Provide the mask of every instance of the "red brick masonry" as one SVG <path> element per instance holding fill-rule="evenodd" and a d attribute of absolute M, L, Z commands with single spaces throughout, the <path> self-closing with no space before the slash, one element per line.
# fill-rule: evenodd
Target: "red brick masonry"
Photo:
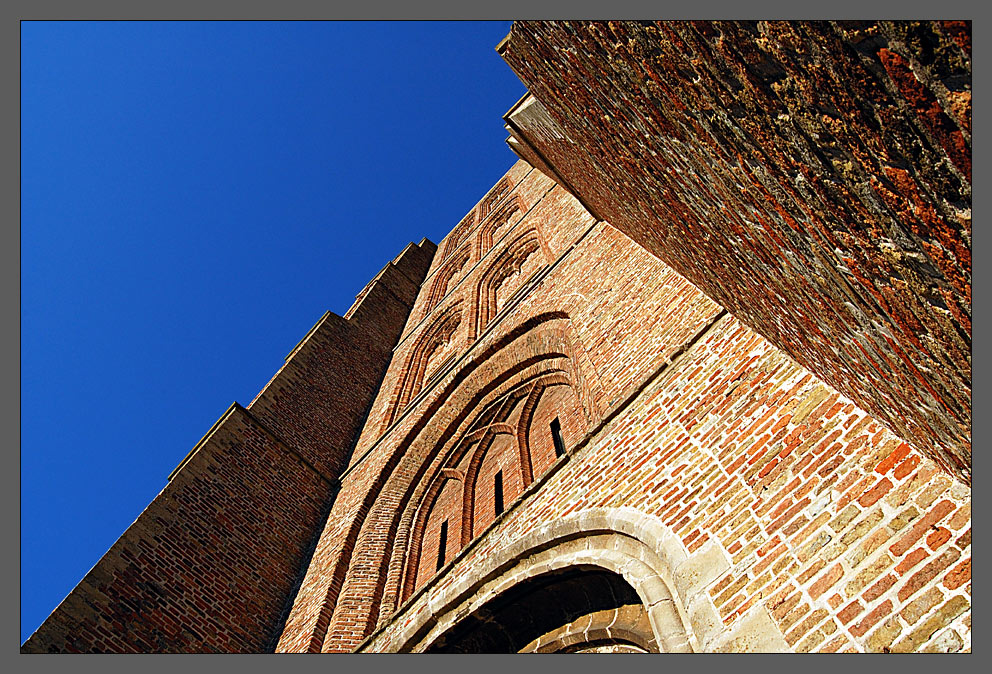
<path fill-rule="evenodd" d="M 737 23 L 733 22 L 517 22 L 500 51 L 534 94 L 507 115 L 513 147 L 523 156 L 439 244 L 412 244 L 368 285 L 344 318 L 327 313 L 289 356 L 286 364 L 247 408 L 234 404 L 177 469 L 166 488 L 22 648 L 25 652 L 405 652 L 498 649 L 546 652 L 951 652 L 971 650 L 970 375 L 970 25 L 956 22 Z M 555 623 L 554 587 L 589 604 Z"/>

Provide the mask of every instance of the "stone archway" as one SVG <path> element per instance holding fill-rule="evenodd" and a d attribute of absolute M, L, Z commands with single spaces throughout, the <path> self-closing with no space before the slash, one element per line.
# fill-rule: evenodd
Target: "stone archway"
<path fill-rule="evenodd" d="M 645 650 L 657 652 L 785 652 L 790 650 L 778 628 L 763 606 L 756 606 L 727 626 L 717 615 L 705 589 L 730 569 L 726 553 L 716 545 L 705 545 L 690 555 L 679 539 L 657 518 L 632 508 L 593 508 L 550 522 L 489 554 L 485 559 L 469 555 L 449 571 L 422 587 L 387 621 L 356 649 L 360 652 L 426 652 L 450 642 L 465 619 L 486 617 L 484 610 L 500 608 L 494 603 L 522 584 L 557 572 L 590 571 L 616 574 L 634 591 L 639 602 L 618 601 L 617 606 L 593 608 L 578 620 L 560 626 L 522 646 L 519 651 L 565 651 L 577 644 L 589 650 Z M 650 638 L 634 639 L 605 631 L 604 618 L 617 608 L 629 615 L 644 611 L 650 630 Z M 635 614 L 627 626 L 640 624 Z M 630 631 L 646 635 L 646 631 L 638 627 Z"/>
<path fill-rule="evenodd" d="M 698 650 L 696 638 L 686 627 L 690 623 L 672 590 L 674 586 L 671 571 L 687 558 L 684 547 L 658 520 L 631 509 L 590 509 L 549 523 L 489 557 L 480 571 L 435 591 L 433 582 L 418 591 L 395 617 L 404 627 L 386 636 L 380 629 L 358 650 L 363 651 L 380 650 L 406 652 L 428 651 L 465 618 L 478 612 L 523 582 L 557 572 L 591 572 L 616 574 L 632 589 L 644 611 L 654 640 L 652 647 L 661 652 L 690 652 Z M 621 606 L 595 606 L 592 611 L 617 609 Z"/>
<path fill-rule="evenodd" d="M 456 625 L 437 638 L 426 651 L 430 653 L 458 653 L 575 652 L 584 648 L 623 647 L 640 652 L 659 652 L 646 611 L 635 590 L 619 574 L 596 567 L 574 566 L 534 576 L 522 581 L 459 621 Z"/>
<path fill-rule="evenodd" d="M 554 528 L 562 533 L 541 544 L 529 546 L 520 558 L 511 561 L 464 598 L 452 597 L 436 614 L 436 625 L 417 634 L 399 649 L 417 652 L 429 651 L 467 618 L 478 615 L 494 602 L 500 602 L 507 593 L 518 592 L 518 586 L 557 572 L 570 574 L 582 571 L 593 573 L 610 573 L 619 577 L 631 588 L 647 616 L 656 650 L 662 652 L 693 652 L 692 637 L 686 628 L 687 620 L 663 575 L 664 560 L 640 540 L 622 532 L 597 530 L 564 533 L 569 529 L 581 525 L 577 519 L 559 521 Z M 526 646 L 526 641 L 517 650 Z"/>
<path fill-rule="evenodd" d="M 651 626 L 642 605 L 627 604 L 611 609 L 591 613 L 557 629 L 547 633 L 529 643 L 517 652 L 524 653 L 575 653 L 596 652 L 653 653 L 658 652 Z"/>

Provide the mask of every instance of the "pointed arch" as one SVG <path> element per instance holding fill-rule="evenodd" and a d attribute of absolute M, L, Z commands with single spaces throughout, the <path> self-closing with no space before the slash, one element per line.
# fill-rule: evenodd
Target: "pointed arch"
<path fill-rule="evenodd" d="M 449 234 L 446 238 L 443 251 L 439 258 L 442 261 L 452 254 L 464 240 L 469 230 L 474 226 L 476 220 L 475 209 L 469 212 Z"/>
<path fill-rule="evenodd" d="M 529 438 L 531 431 L 531 425 L 539 402 L 546 389 L 556 386 L 571 386 L 569 379 L 563 374 L 557 374 L 546 378 L 532 388 L 524 404 L 516 430 L 518 448 L 520 453 L 525 489 L 534 480 L 535 476 Z"/>
<path fill-rule="evenodd" d="M 476 504 L 479 499 L 478 489 L 479 485 L 478 480 L 483 463 L 490 454 L 494 444 L 500 440 L 510 440 L 514 445 L 513 449 L 516 450 L 516 434 L 512 432 L 500 432 L 491 429 L 483 442 L 479 443 L 469 460 L 466 470 L 465 487 L 463 494 L 463 511 L 462 546 L 467 545 L 481 528 L 477 520 Z M 520 473 L 519 452 L 514 452 L 516 460 L 514 467 Z"/>
<path fill-rule="evenodd" d="M 533 463 L 526 438 L 533 412 L 526 409 L 529 401 L 536 403 L 546 389 L 559 386 L 571 386 L 568 359 L 554 358 L 537 367 L 517 385 L 476 406 L 472 422 L 453 443 L 451 450 L 442 450 L 420 486 L 414 487 L 409 503 L 413 518 L 406 514 L 397 541 L 396 552 L 406 557 L 399 596 L 401 601 L 409 597 L 424 580 L 420 572 L 422 556 L 421 551 L 426 513 L 423 504 L 430 501 L 444 475 L 457 471 L 463 480 L 463 500 L 459 547 L 465 547 L 486 527 L 479 524 L 476 509 L 480 470 L 494 443 L 501 439 L 513 441 L 513 484 L 519 484 L 519 489 L 511 490 L 504 500 L 508 505 L 533 482 Z M 515 421 L 511 421 L 519 405 L 520 411 Z M 409 526 L 409 535 L 403 532 Z"/>
<path fill-rule="evenodd" d="M 461 510 L 462 494 L 464 490 L 464 480 L 457 472 L 448 470 L 442 473 L 433 483 L 425 498 L 417 515 L 417 557 L 429 562 L 431 553 L 437 555 L 438 565 L 443 566 L 444 562 L 453 555 L 448 554 L 454 540 L 456 549 L 461 547 L 459 542 L 462 538 L 461 528 L 463 521 Z M 433 541 L 439 545 L 444 544 L 444 548 L 436 547 L 429 550 L 427 555 L 423 554 L 431 524 L 436 524 L 442 520 L 448 524 L 446 541 Z M 419 564 L 411 568 L 414 574 L 412 581 L 416 584 L 418 575 L 429 578 L 434 571 L 433 567 L 426 575 Z M 448 498 L 442 500 L 447 491 Z"/>
<path fill-rule="evenodd" d="M 566 314 L 557 313 L 529 320 L 488 349 L 477 363 L 497 363 L 514 352 L 509 345 L 519 342 L 528 334 L 539 338 L 535 341 L 527 340 L 528 348 L 534 355 L 521 361 L 506 361 L 509 369 L 478 372 L 459 388 L 471 390 L 473 380 L 487 383 L 476 397 L 466 396 L 466 403 L 455 419 L 467 419 L 446 429 L 442 434 L 443 441 L 434 447 L 432 454 L 408 483 L 405 507 L 398 509 L 382 605 L 379 620 L 386 620 L 398 604 L 413 594 L 415 582 L 414 568 L 419 564 L 414 517 L 427 489 L 440 471 L 447 467 L 458 466 L 465 468 L 463 458 L 467 450 L 477 448 L 470 442 L 481 440 L 490 429 L 509 432 L 517 436 L 517 428 L 507 426 L 503 420 L 515 410 L 510 400 L 524 401 L 537 381 L 541 387 L 560 383 L 577 384 L 576 395 L 582 403 L 582 413 L 588 421 L 598 405 L 599 386 L 581 383 L 591 378 L 582 374 L 572 354 L 577 345 L 572 345 Z M 440 397 L 450 399 L 454 392 L 444 391 Z M 464 523 L 461 531 L 468 531 L 471 525 Z M 565 320 L 548 321 L 553 315 Z M 461 372 L 468 374 L 473 366 Z"/>
<path fill-rule="evenodd" d="M 426 522 L 430 514 L 430 508 L 424 506 L 436 499 L 446 480 L 456 474 L 462 485 L 462 504 L 464 500 L 465 479 L 462 471 L 449 467 L 438 469 L 426 482 L 426 486 L 417 501 L 419 505 L 412 509 L 412 523 L 408 537 L 410 543 L 403 577 L 401 590 L 409 594 L 418 584 L 418 580 L 421 570 L 421 563 Z M 472 434 L 463 440 L 466 452 L 483 440 L 476 434 Z M 458 545 L 460 549 L 464 544 L 464 507 L 460 514 Z M 458 461 L 449 461 L 444 465 L 451 466 L 456 465 Z"/>
<path fill-rule="evenodd" d="M 375 469 L 375 475 L 342 541 L 342 554 L 327 577 L 327 591 L 323 600 L 328 619 L 314 634 L 314 649 L 328 643 L 354 642 L 356 621 L 363 636 L 369 635 L 381 622 L 391 620 L 399 602 L 413 515 L 410 506 L 419 504 L 421 491 L 434 469 L 444 462 L 455 440 L 462 437 L 476 419 L 473 411 L 482 410 L 509 391 L 551 369 L 568 371 L 589 424 L 605 403 L 598 379 L 570 326 L 568 314 L 558 311 L 539 313 L 506 330 L 483 348 L 470 352 L 470 356 L 424 403 L 425 407 L 409 428 L 404 428 L 384 466 Z M 464 402 L 460 407 L 450 406 L 452 398 Z"/>
<path fill-rule="evenodd" d="M 470 257 L 470 247 L 463 247 L 454 254 L 434 276 L 421 316 L 427 316 L 437 306 L 450 290 L 454 279 L 468 264 Z"/>
<path fill-rule="evenodd" d="M 470 340 L 476 339 L 495 316 L 498 310 L 497 299 L 497 292 L 503 282 L 515 273 L 519 273 L 532 255 L 539 255 L 539 261 L 545 265 L 549 264 L 551 260 L 550 253 L 539 232 L 535 227 L 520 233 L 497 254 L 480 277 L 476 287 L 473 319 L 470 325 Z"/>
<path fill-rule="evenodd" d="M 520 195 L 516 194 L 506 200 L 487 218 L 483 221 L 478 231 L 478 258 L 481 259 L 493 246 L 494 241 L 498 239 L 496 233 L 510 224 L 515 216 L 519 219 L 527 211 Z"/>
<path fill-rule="evenodd" d="M 512 184 L 508 177 L 504 177 L 490 190 L 480 203 L 479 208 L 479 221 L 483 220 L 491 213 L 502 198 L 509 194 L 512 189 Z"/>
<path fill-rule="evenodd" d="M 434 354 L 452 339 L 461 322 L 462 303 L 460 301 L 447 306 L 417 338 L 408 356 L 403 376 L 399 384 L 395 401 L 382 430 L 387 429 L 422 389 L 428 364 Z"/>

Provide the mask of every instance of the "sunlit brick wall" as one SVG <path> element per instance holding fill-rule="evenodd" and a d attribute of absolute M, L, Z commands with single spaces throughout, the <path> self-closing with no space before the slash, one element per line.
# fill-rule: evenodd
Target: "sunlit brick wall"
<path fill-rule="evenodd" d="M 559 22 L 516 21 L 501 53 L 546 112 L 543 122 L 523 134 L 588 207 L 677 270 L 725 308 L 949 470 L 970 482 L 971 431 L 971 23 L 958 21 L 862 21 L 816 22 L 755 21 Z"/>

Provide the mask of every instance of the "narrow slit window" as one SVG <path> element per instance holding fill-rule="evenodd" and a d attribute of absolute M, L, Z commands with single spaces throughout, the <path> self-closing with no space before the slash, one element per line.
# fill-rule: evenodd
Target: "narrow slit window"
<path fill-rule="evenodd" d="M 494 498 L 495 504 L 494 511 L 496 516 L 502 513 L 504 508 L 502 471 L 498 471 L 494 477 Z"/>
<path fill-rule="evenodd" d="M 441 525 L 439 538 L 438 551 L 436 570 L 440 570 L 444 566 L 447 537 L 447 520 L 444 520 Z"/>
<path fill-rule="evenodd" d="M 562 457 L 565 453 L 565 447 L 561 432 L 561 427 L 559 419 L 557 417 L 549 423 L 554 443 L 556 457 Z"/>

